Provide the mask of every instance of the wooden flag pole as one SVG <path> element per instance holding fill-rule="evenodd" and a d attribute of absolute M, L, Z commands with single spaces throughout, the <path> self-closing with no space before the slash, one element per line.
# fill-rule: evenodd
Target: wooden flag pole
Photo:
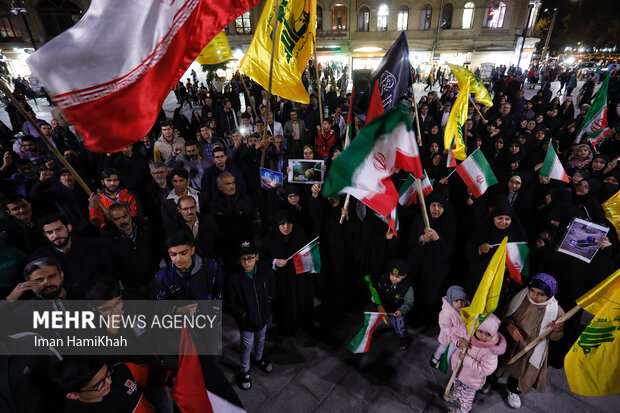
<path fill-rule="evenodd" d="M 554 331 L 548 326 L 547 329 L 525 347 L 508 361 L 506 365 L 510 365 L 514 363 L 526 354 L 532 349 L 541 341 Z M 580 306 L 576 305 L 569 311 L 555 321 L 557 325 L 558 324 L 563 323 L 577 313 L 581 308 Z"/>
<path fill-rule="evenodd" d="M 317 81 L 318 95 L 317 95 L 319 107 L 320 119 L 320 132 L 318 133 L 323 133 L 323 112 L 321 94 L 321 88 L 319 72 L 319 65 L 317 55 L 316 47 L 316 43 L 315 41 L 314 48 L 315 73 L 316 75 Z"/>
<path fill-rule="evenodd" d="M 414 105 L 415 115 L 416 124 L 418 136 L 417 138 L 417 142 L 419 147 L 422 147 L 422 136 L 420 132 L 419 118 L 418 113 L 418 109 L 417 102 L 415 96 L 414 89 L 412 86 L 412 93 Z"/>
<path fill-rule="evenodd" d="M 0 81 L 0 89 L 16 107 L 21 114 L 32 126 L 36 130 L 40 137 L 45 143 L 49 149 L 55 156 L 69 171 L 90 198 L 92 191 L 78 173 L 56 148 L 48 138 L 43 133 L 35 121 L 26 111 L 22 105 L 11 92 L 4 81 Z"/>
<path fill-rule="evenodd" d="M 344 210 L 348 211 L 348 209 L 350 201 L 350 194 L 347 194 L 345 200 L 343 207 L 343 211 L 341 214 L 340 221 L 339 219 L 339 224 L 343 224 L 344 221 L 346 216 Z M 349 138 L 349 132 L 350 128 L 348 126 L 345 135 L 345 149 L 346 149 Z M 348 109 L 352 111 L 352 108 Z"/>
<path fill-rule="evenodd" d="M 267 133 L 269 122 L 270 107 L 272 94 L 271 94 L 273 78 L 273 71 L 275 48 L 277 40 L 277 33 L 278 17 L 280 0 L 276 0 L 274 15 L 275 20 L 273 26 L 273 34 L 271 56 L 269 74 L 268 92 L 267 99 L 265 122 L 263 133 L 263 139 L 267 139 Z M 264 168 L 264 164 L 266 152 L 266 146 L 262 150 L 260 166 Z M 274 132 L 275 130 L 275 115 L 274 117 Z"/>
<path fill-rule="evenodd" d="M 242 73 L 240 73 L 241 82 L 246 94 L 247 95 L 254 113 L 255 121 L 260 117 L 260 113 L 257 112 L 256 109 L 254 102 L 244 79 L 245 75 Z"/>
<path fill-rule="evenodd" d="M 458 373 L 462 365 L 462 360 L 459 359 L 450 379 L 444 393 L 444 398 L 448 396 Z M 468 335 L 468 339 L 471 340 L 476 328 L 477 323 L 480 315 L 476 314 Z M 466 354 L 468 348 L 463 348 L 460 354 Z"/>
<path fill-rule="evenodd" d="M 469 96 L 469 100 L 473 105 L 473 106 L 484 122 L 488 122 L 486 120 L 478 108 L 476 104 L 471 97 L 471 95 Z"/>
<path fill-rule="evenodd" d="M 420 203 L 420 207 L 422 211 L 423 218 L 425 226 L 425 229 L 429 229 L 430 225 L 427 211 L 423 193 L 421 180 L 419 178 L 415 178 L 416 183 L 417 187 L 418 197 Z"/>

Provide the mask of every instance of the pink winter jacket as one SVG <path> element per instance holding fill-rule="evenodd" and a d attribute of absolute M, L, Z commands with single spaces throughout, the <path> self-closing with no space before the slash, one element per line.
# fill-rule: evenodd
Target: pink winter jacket
<path fill-rule="evenodd" d="M 462 336 L 466 337 L 467 335 L 466 327 L 461 318 L 460 312 L 453 307 L 447 300 L 445 296 L 441 299 L 443 300 L 442 308 L 439 314 L 439 321 L 440 331 L 438 340 L 441 344 L 446 345 L 450 344 L 451 339 L 458 331 Z"/>
<path fill-rule="evenodd" d="M 506 339 L 499 333 L 497 339 L 487 343 L 476 342 L 475 337 L 472 338 L 472 347 L 468 350 L 460 371 L 457 377 L 461 382 L 473 389 L 478 390 L 482 388 L 488 375 L 492 374 L 496 370 L 498 363 L 498 356 L 504 353 L 506 349 Z M 453 354 L 451 360 L 451 366 L 454 371 L 458 362 L 458 357 L 462 349 L 458 348 Z M 457 335 L 453 336 L 452 342 L 455 346 L 460 339 L 467 339 L 467 333 L 461 336 Z M 485 346 L 480 348 L 475 345 L 478 343 Z"/>

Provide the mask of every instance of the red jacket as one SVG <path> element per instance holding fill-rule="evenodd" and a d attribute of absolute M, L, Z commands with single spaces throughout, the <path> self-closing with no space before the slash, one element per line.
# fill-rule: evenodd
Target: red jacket
<path fill-rule="evenodd" d="M 113 199 L 107 196 L 103 190 L 98 191 L 97 194 L 101 203 L 106 210 L 114 203 L 124 203 L 128 205 L 130 209 L 131 215 L 134 218 L 137 214 L 137 205 L 135 197 L 126 189 L 120 189 L 117 199 Z M 90 218 L 92 222 L 101 227 L 105 224 L 105 218 L 103 212 L 97 208 L 90 207 Z"/>

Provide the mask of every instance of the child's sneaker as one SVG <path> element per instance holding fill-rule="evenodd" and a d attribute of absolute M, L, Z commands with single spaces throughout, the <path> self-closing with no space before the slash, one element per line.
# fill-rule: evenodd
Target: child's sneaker
<path fill-rule="evenodd" d="M 436 359 L 434 355 L 431 358 L 430 363 L 431 367 L 435 368 L 436 370 L 439 366 L 439 364 L 440 360 Z"/>
<path fill-rule="evenodd" d="M 409 348 L 410 344 L 410 341 L 408 337 L 403 337 L 400 339 L 400 343 L 399 348 L 401 351 L 405 351 Z"/>
<path fill-rule="evenodd" d="M 450 413 L 464 413 L 460 406 L 451 406 L 449 410 Z"/>
<path fill-rule="evenodd" d="M 273 371 L 273 367 L 271 362 L 263 358 L 264 359 L 258 360 L 254 360 L 255 365 L 262 371 L 267 374 L 272 372 Z"/>
<path fill-rule="evenodd" d="M 518 394 L 508 391 L 507 404 L 512 408 L 517 409 L 521 407 L 521 402 L 520 397 Z"/>
<path fill-rule="evenodd" d="M 458 395 L 457 397 L 452 389 L 447 395 L 445 393 L 443 396 L 444 400 L 449 403 L 451 403 L 457 400 L 458 399 Z"/>
<path fill-rule="evenodd" d="M 250 371 L 246 372 L 240 371 L 237 376 L 237 382 L 239 387 L 243 390 L 249 390 L 252 386 L 252 384 L 249 372 Z"/>

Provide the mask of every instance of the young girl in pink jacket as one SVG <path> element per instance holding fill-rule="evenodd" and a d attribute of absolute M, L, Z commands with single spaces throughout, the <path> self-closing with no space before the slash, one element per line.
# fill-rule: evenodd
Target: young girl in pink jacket
<path fill-rule="evenodd" d="M 464 288 L 457 286 L 450 286 L 447 291 L 446 296 L 442 298 L 443 303 L 442 308 L 439 314 L 439 321 L 440 331 L 438 339 L 440 343 L 432 357 L 431 365 L 437 369 L 440 359 L 450 344 L 450 348 L 448 355 L 449 360 L 455 349 L 454 345 L 451 345 L 451 339 L 455 332 L 462 329 L 461 336 L 466 336 L 467 334 L 465 325 L 462 321 L 459 309 L 467 305 L 467 297 Z"/>
<path fill-rule="evenodd" d="M 472 407 L 476 391 L 482 388 L 486 380 L 486 377 L 494 372 L 498 364 L 498 356 L 504 353 L 506 349 L 506 340 L 498 331 L 501 321 L 495 315 L 491 314 L 481 323 L 470 342 L 465 334 L 457 332 L 451 341 L 457 348 L 451 359 L 452 369 L 456 368 L 459 359 L 462 360 L 462 367 L 455 380 L 452 392 L 447 398 L 448 401 L 454 401 L 458 399 L 459 407 L 452 407 L 451 412 L 469 412 Z M 462 354 L 462 348 L 467 348 L 467 352 Z"/>

